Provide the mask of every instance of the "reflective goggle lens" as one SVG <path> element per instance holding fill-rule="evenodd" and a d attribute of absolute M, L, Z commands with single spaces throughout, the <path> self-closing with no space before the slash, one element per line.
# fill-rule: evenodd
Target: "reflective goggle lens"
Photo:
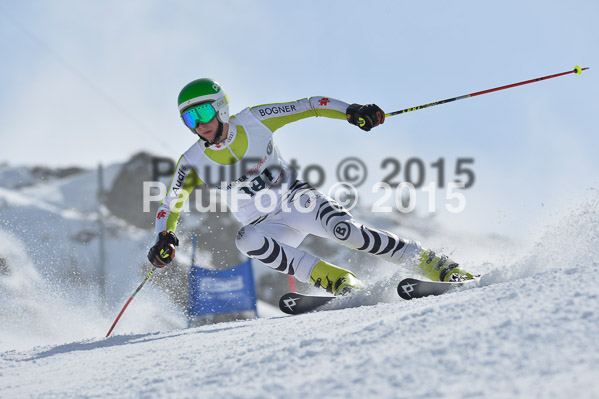
<path fill-rule="evenodd" d="M 194 129 L 198 126 L 199 123 L 209 123 L 216 115 L 216 111 L 210 103 L 206 103 L 190 109 L 183 113 L 182 117 L 187 127 Z"/>

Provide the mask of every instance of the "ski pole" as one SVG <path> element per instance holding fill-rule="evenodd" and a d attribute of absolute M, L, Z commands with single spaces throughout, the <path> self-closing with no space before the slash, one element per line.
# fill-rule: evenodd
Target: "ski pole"
<path fill-rule="evenodd" d="M 464 99 L 481 95 L 514 87 L 536 82 L 561 76 L 573 73 L 577 75 L 581 75 L 582 71 L 589 69 L 588 67 L 582 68 L 577 64 L 573 70 L 556 74 L 541 77 L 517 83 L 507 85 L 490 89 L 472 93 L 426 104 L 393 112 L 385 114 L 386 117 L 392 116 L 430 107 Z"/>
<path fill-rule="evenodd" d="M 131 296 L 122 309 L 118 315 L 116 319 L 112 325 L 106 336 L 107 338 L 110 335 L 117 323 L 127 307 L 134 297 L 141 289 L 150 278 L 156 269 L 156 267 L 154 267 L 139 286 Z"/>

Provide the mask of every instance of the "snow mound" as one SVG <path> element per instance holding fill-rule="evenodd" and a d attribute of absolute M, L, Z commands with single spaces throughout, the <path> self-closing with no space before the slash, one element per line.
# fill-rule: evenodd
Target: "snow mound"
<path fill-rule="evenodd" d="M 524 253 L 522 257 L 509 267 L 495 269 L 486 276 L 485 281 L 489 284 L 513 280 L 540 275 L 547 271 L 554 270 L 559 270 L 567 274 L 578 274 L 577 269 L 583 269 L 599 261 L 599 194 L 593 191 L 591 196 L 582 201 L 580 205 L 556 223 L 547 227 L 544 234 L 528 252 Z"/>

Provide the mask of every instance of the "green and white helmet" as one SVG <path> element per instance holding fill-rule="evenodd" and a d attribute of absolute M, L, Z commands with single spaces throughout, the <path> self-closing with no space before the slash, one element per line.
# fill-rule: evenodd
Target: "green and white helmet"
<path fill-rule="evenodd" d="M 193 81 L 186 85 L 180 92 L 178 98 L 178 106 L 180 114 L 186 126 L 193 131 L 196 128 L 191 125 L 198 122 L 206 123 L 208 118 L 212 119 L 215 115 L 222 124 L 229 122 L 229 113 L 228 98 L 219 84 L 214 80 L 207 78 L 201 78 Z M 190 108 L 191 109 L 201 104 L 211 104 L 209 108 L 200 109 L 195 113 L 189 113 Z"/>

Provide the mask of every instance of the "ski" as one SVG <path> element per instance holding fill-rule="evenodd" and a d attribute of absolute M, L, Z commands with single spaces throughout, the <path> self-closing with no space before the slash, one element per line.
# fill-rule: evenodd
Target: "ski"
<path fill-rule="evenodd" d="M 459 282 L 445 282 L 427 281 L 411 278 L 405 278 L 397 285 L 397 291 L 400 297 L 406 300 L 434 295 L 440 295 L 453 290 L 459 287 L 477 287 L 480 278 Z M 282 295 L 279 301 L 279 306 L 280 310 L 287 314 L 296 315 L 314 311 L 327 304 L 338 297 L 327 295 L 309 295 L 293 292 Z"/>
<path fill-rule="evenodd" d="M 476 286 L 480 279 L 478 278 L 461 282 L 449 282 L 427 281 L 411 278 L 405 278 L 397 285 L 397 291 L 400 297 L 406 300 L 410 300 L 416 298 L 420 298 L 433 295 L 441 295 L 458 287 L 465 286 Z"/>
<path fill-rule="evenodd" d="M 294 315 L 310 312 L 328 303 L 337 297 L 331 296 L 308 295 L 292 292 L 291 293 L 287 293 L 282 296 L 279 301 L 279 306 L 280 310 L 287 314 Z"/>

